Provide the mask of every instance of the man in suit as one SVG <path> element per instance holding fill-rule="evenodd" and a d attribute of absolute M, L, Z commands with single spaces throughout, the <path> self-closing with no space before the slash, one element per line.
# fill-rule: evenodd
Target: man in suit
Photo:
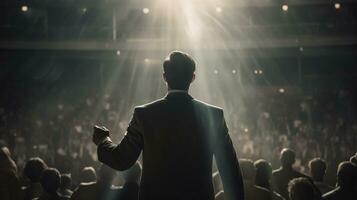
<path fill-rule="evenodd" d="M 214 199 L 214 193 L 212 181 L 212 163 L 214 155 L 222 181 L 226 200 L 244 200 L 243 182 L 238 161 L 226 125 L 222 109 L 194 99 L 188 94 L 189 86 L 195 78 L 195 62 L 188 54 L 176 51 L 173 51 L 163 63 L 163 77 L 168 87 L 168 94 L 163 98 L 143 106 L 136 107 L 125 136 L 118 146 L 110 140 L 109 131 L 104 127 L 94 126 L 93 142 L 98 146 L 98 159 L 114 169 L 123 170 L 127 169 L 135 163 L 139 156 L 143 151 L 143 170 L 140 184 L 139 199 L 144 200 L 158 199 L 185 200 L 209 200 Z"/>
<path fill-rule="evenodd" d="M 273 171 L 272 178 L 272 182 L 273 190 L 277 192 L 283 196 L 284 198 L 289 199 L 288 188 L 288 184 L 292 179 L 297 178 L 303 177 L 307 178 L 309 177 L 293 169 L 293 165 L 295 162 L 295 152 L 290 149 L 286 148 L 281 151 L 280 159 L 281 163 L 281 167 L 278 169 Z"/>

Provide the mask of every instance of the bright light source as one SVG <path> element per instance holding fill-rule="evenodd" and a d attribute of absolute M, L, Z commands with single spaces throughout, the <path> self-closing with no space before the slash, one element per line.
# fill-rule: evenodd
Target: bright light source
<path fill-rule="evenodd" d="M 335 3 L 334 5 L 335 9 L 340 9 L 341 8 L 341 4 L 339 3 Z"/>
<path fill-rule="evenodd" d="M 116 53 L 118 56 L 121 54 L 120 50 L 117 50 Z"/>
<path fill-rule="evenodd" d="M 221 7 L 216 7 L 216 11 L 217 13 L 221 13 L 223 11 Z"/>
<path fill-rule="evenodd" d="M 84 13 L 88 12 L 87 11 L 87 8 L 83 8 L 82 11 Z"/>
<path fill-rule="evenodd" d="M 244 132 L 248 132 L 249 130 L 250 129 L 246 128 L 245 127 Z"/>
<path fill-rule="evenodd" d="M 287 12 L 289 8 L 287 4 L 283 4 L 285 5 L 282 5 L 282 10 L 286 12 L 286 10 Z"/>
<path fill-rule="evenodd" d="M 213 70 L 214 74 L 218 74 L 219 73 L 218 70 L 214 70 L 214 72 Z"/>
<path fill-rule="evenodd" d="M 150 61 L 150 59 L 149 58 L 145 58 L 144 61 L 145 63 L 149 63 Z"/>
<path fill-rule="evenodd" d="M 28 11 L 28 6 L 24 5 L 22 6 L 21 7 L 21 11 L 26 12 Z"/>
<path fill-rule="evenodd" d="M 258 70 L 254 70 L 254 74 L 258 74 Z"/>
<path fill-rule="evenodd" d="M 258 74 L 263 74 L 263 71 L 261 70 L 257 71 L 260 73 Z"/>
<path fill-rule="evenodd" d="M 148 8 L 143 8 L 142 11 L 144 14 L 148 14 L 150 11 L 150 9 Z"/>
<path fill-rule="evenodd" d="M 234 68 L 232 71 L 232 74 L 236 74 L 236 70 Z"/>
<path fill-rule="evenodd" d="M 301 52 L 305 50 L 303 49 L 305 48 L 301 47 L 299 49 Z"/>
<path fill-rule="evenodd" d="M 280 88 L 279 91 L 281 93 L 285 93 L 285 89 L 284 88 Z"/>

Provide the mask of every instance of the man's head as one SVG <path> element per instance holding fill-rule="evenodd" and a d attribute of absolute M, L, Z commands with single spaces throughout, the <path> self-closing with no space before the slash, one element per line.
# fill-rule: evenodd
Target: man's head
<path fill-rule="evenodd" d="M 254 162 L 254 165 L 256 169 L 256 177 L 255 179 L 256 185 L 263 187 L 265 187 L 269 188 L 269 181 L 272 175 L 272 167 L 270 163 L 262 159 L 261 159 Z"/>
<path fill-rule="evenodd" d="M 132 167 L 127 170 L 123 171 L 122 174 L 123 177 L 125 181 L 125 183 L 139 183 L 141 175 L 142 168 L 139 162 L 136 162 Z"/>
<path fill-rule="evenodd" d="M 242 173 L 243 180 L 248 181 L 254 181 L 256 173 L 253 161 L 248 159 L 240 159 L 239 162 Z"/>
<path fill-rule="evenodd" d="M 326 171 L 327 165 L 326 167 L 326 162 L 320 158 L 313 158 L 309 163 L 309 165 L 310 173 L 314 181 L 322 182 Z"/>
<path fill-rule="evenodd" d="M 72 179 L 70 175 L 71 174 L 62 174 L 61 177 L 61 181 L 60 188 L 65 189 L 70 189 L 71 187 Z"/>
<path fill-rule="evenodd" d="M 80 176 L 82 184 L 83 183 L 92 182 L 96 182 L 97 178 L 95 169 L 92 167 L 84 167 L 81 172 L 81 176 Z"/>
<path fill-rule="evenodd" d="M 355 187 L 357 176 L 357 167 L 352 163 L 348 161 L 344 161 L 339 164 L 337 172 L 337 184 L 342 188 L 351 188 Z"/>
<path fill-rule="evenodd" d="M 24 170 L 24 175 L 29 178 L 31 182 L 39 182 L 41 177 L 42 172 L 47 168 L 47 166 L 44 161 L 41 158 L 37 157 L 33 157 L 35 158 L 31 158 L 26 162 Z"/>
<path fill-rule="evenodd" d="M 295 178 L 289 182 L 288 187 L 289 195 L 291 200 L 313 200 L 315 197 L 315 193 L 314 188 L 311 182 L 306 178 Z"/>
<path fill-rule="evenodd" d="M 194 75 L 196 63 L 195 62 L 192 57 L 185 53 L 177 51 L 174 51 L 169 54 L 168 58 L 164 61 L 163 66 L 164 73 L 163 76 L 168 85 L 169 89 L 184 90 L 188 90 L 191 83 L 195 78 L 195 73 Z"/>
<path fill-rule="evenodd" d="M 47 168 L 49 169 L 45 169 L 42 173 L 41 179 L 40 181 L 43 188 L 47 193 L 52 194 L 56 194 L 58 188 L 59 188 L 61 181 L 61 179 L 60 174 L 58 170 L 54 168 Z"/>
<path fill-rule="evenodd" d="M 292 168 L 292 166 L 295 162 L 295 153 L 292 149 L 284 148 L 281 152 L 280 159 L 282 166 L 282 167 L 287 169 Z"/>

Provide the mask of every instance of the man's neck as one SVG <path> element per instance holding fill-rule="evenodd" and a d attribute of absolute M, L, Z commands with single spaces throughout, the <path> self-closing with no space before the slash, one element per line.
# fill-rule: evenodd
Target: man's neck
<path fill-rule="evenodd" d="M 173 89 L 168 89 L 168 94 L 173 93 L 188 93 L 188 90 Z"/>

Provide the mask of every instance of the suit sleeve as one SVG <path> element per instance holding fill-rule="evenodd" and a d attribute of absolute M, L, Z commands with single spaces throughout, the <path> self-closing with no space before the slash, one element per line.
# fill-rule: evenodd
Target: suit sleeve
<path fill-rule="evenodd" d="M 125 135 L 120 144 L 116 145 L 109 139 L 104 140 L 103 142 L 98 145 L 97 153 L 98 155 L 98 160 L 112 168 L 122 171 L 127 169 L 131 167 L 135 163 L 139 156 L 143 148 L 143 129 L 141 123 L 139 119 L 138 108 L 135 108 L 133 116 L 130 122 Z"/>
<path fill-rule="evenodd" d="M 214 153 L 217 166 L 222 180 L 224 191 L 224 195 L 226 200 L 244 200 L 244 189 L 242 177 L 240 168 L 238 160 L 230 137 L 228 133 L 228 129 L 223 115 L 223 111 L 220 112 L 221 118 L 220 116 L 221 121 L 219 125 L 218 130 Z"/>

